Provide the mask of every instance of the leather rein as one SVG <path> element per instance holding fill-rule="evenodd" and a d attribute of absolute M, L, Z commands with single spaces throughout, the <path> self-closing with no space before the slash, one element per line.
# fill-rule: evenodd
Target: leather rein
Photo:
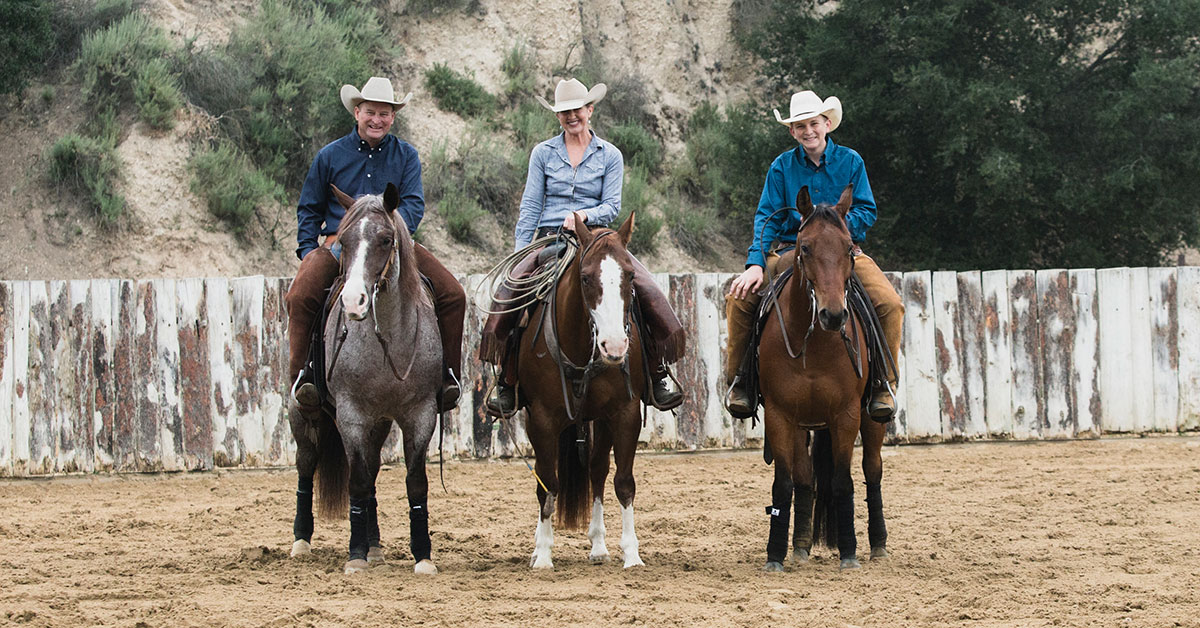
<path fill-rule="evenodd" d="M 598 347 L 595 323 L 589 318 L 591 333 L 591 349 L 587 363 L 581 366 L 572 361 L 563 351 L 559 341 L 557 310 L 557 291 L 559 282 L 555 282 L 548 296 L 548 306 L 543 308 L 537 329 L 545 329 L 544 336 L 548 353 L 558 367 L 561 389 L 568 420 L 571 424 L 578 422 L 578 406 L 587 395 L 589 384 L 598 374 L 612 366 L 598 359 Z M 581 268 L 588 253 L 595 244 L 603 238 L 616 233 L 612 231 L 605 231 L 598 234 L 578 256 L 578 262 Z M 619 367 L 624 376 L 628 398 L 633 399 L 628 356 Z M 625 320 L 626 334 L 630 333 L 631 323 L 630 316 L 626 313 Z M 549 311 L 550 325 L 543 325 Z M 569 379 L 571 383 L 570 391 L 567 385 Z M 539 359 L 547 354 L 538 354 Z"/>

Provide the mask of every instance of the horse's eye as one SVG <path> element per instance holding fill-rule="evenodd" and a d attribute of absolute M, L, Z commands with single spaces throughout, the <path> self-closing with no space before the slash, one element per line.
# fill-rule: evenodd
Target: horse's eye
<path fill-rule="evenodd" d="M 580 279 L 582 284 L 585 285 L 589 285 L 591 282 L 591 278 L 587 275 L 581 275 Z"/>
<path fill-rule="evenodd" d="M 808 245 L 804 244 L 800 244 L 799 248 L 801 255 L 810 255 L 811 251 Z"/>

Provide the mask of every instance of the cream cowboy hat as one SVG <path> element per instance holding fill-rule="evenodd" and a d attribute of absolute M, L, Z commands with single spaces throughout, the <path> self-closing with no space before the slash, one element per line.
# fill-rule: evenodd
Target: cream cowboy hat
<path fill-rule="evenodd" d="M 402 99 L 396 101 L 396 94 L 389 79 L 380 77 L 371 77 L 362 88 L 361 92 L 351 84 L 343 85 L 340 92 L 341 101 L 348 112 L 354 115 L 354 107 L 365 101 L 380 102 L 394 105 L 395 110 L 402 108 L 412 96 L 411 91 Z"/>
<path fill-rule="evenodd" d="M 790 114 L 788 118 L 783 118 L 777 109 L 773 110 L 776 119 L 781 123 L 789 126 L 793 122 L 810 119 L 822 114 L 830 120 L 830 132 L 839 126 L 842 116 L 842 106 L 838 97 L 830 97 L 822 101 L 813 91 L 805 90 L 792 95 L 790 103 Z"/>
<path fill-rule="evenodd" d="M 598 102 L 606 95 L 607 87 L 602 83 L 596 83 L 590 91 L 577 79 L 572 78 L 568 80 L 559 80 L 555 90 L 555 101 L 552 105 L 539 95 L 535 97 L 543 106 L 556 113 L 575 109 Z"/>

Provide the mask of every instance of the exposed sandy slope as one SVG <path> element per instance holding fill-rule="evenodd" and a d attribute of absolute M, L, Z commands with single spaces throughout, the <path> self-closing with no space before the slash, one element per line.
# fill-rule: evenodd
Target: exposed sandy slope
<path fill-rule="evenodd" d="M 785 573 L 762 573 L 771 472 L 757 451 L 690 455 L 643 455 L 636 460 L 636 523 L 646 568 L 624 571 L 619 562 L 590 566 L 585 531 L 555 530 L 554 571 L 534 573 L 528 566 L 536 518 L 533 482 L 522 462 L 451 463 L 445 468 L 449 495 L 434 487 L 430 497 L 434 558 L 442 572 L 433 578 L 415 576 L 408 556 L 403 469 L 382 472 L 378 492 L 387 564 L 351 578 L 341 574 L 349 532 L 346 522 L 318 523 L 313 558 L 289 560 L 295 477 L 292 471 L 0 481 L 0 624 L 38 626 L 330 626 L 343 625 L 656 626 L 1078 626 L 1129 627 L 1200 626 L 1200 556 L 1196 533 L 1200 518 L 1200 436 L 1020 444 L 992 443 L 901 447 L 885 449 L 884 501 L 888 516 L 890 559 L 864 562 L 863 570 L 840 573 L 829 550 Z M 609 549 L 618 560 L 621 522 L 610 487 L 605 499 Z M 866 556 L 861 480 L 857 480 L 860 555 Z"/>

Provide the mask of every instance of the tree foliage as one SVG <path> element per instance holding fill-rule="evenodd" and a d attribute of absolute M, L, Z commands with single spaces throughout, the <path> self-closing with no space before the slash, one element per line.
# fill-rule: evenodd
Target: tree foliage
<path fill-rule="evenodd" d="M 880 219 L 870 234 L 871 248 L 890 268 L 956 268 L 1153 265 L 1182 245 L 1200 243 L 1200 9 L 1196 0 L 1022 0 L 878 1 L 844 0 L 835 11 L 819 18 L 814 1 L 774 3 L 772 24 L 744 40 L 761 56 L 777 102 L 786 104 L 789 92 L 807 88 L 843 99 L 845 124 L 832 137 L 863 154 L 880 210 Z"/>

